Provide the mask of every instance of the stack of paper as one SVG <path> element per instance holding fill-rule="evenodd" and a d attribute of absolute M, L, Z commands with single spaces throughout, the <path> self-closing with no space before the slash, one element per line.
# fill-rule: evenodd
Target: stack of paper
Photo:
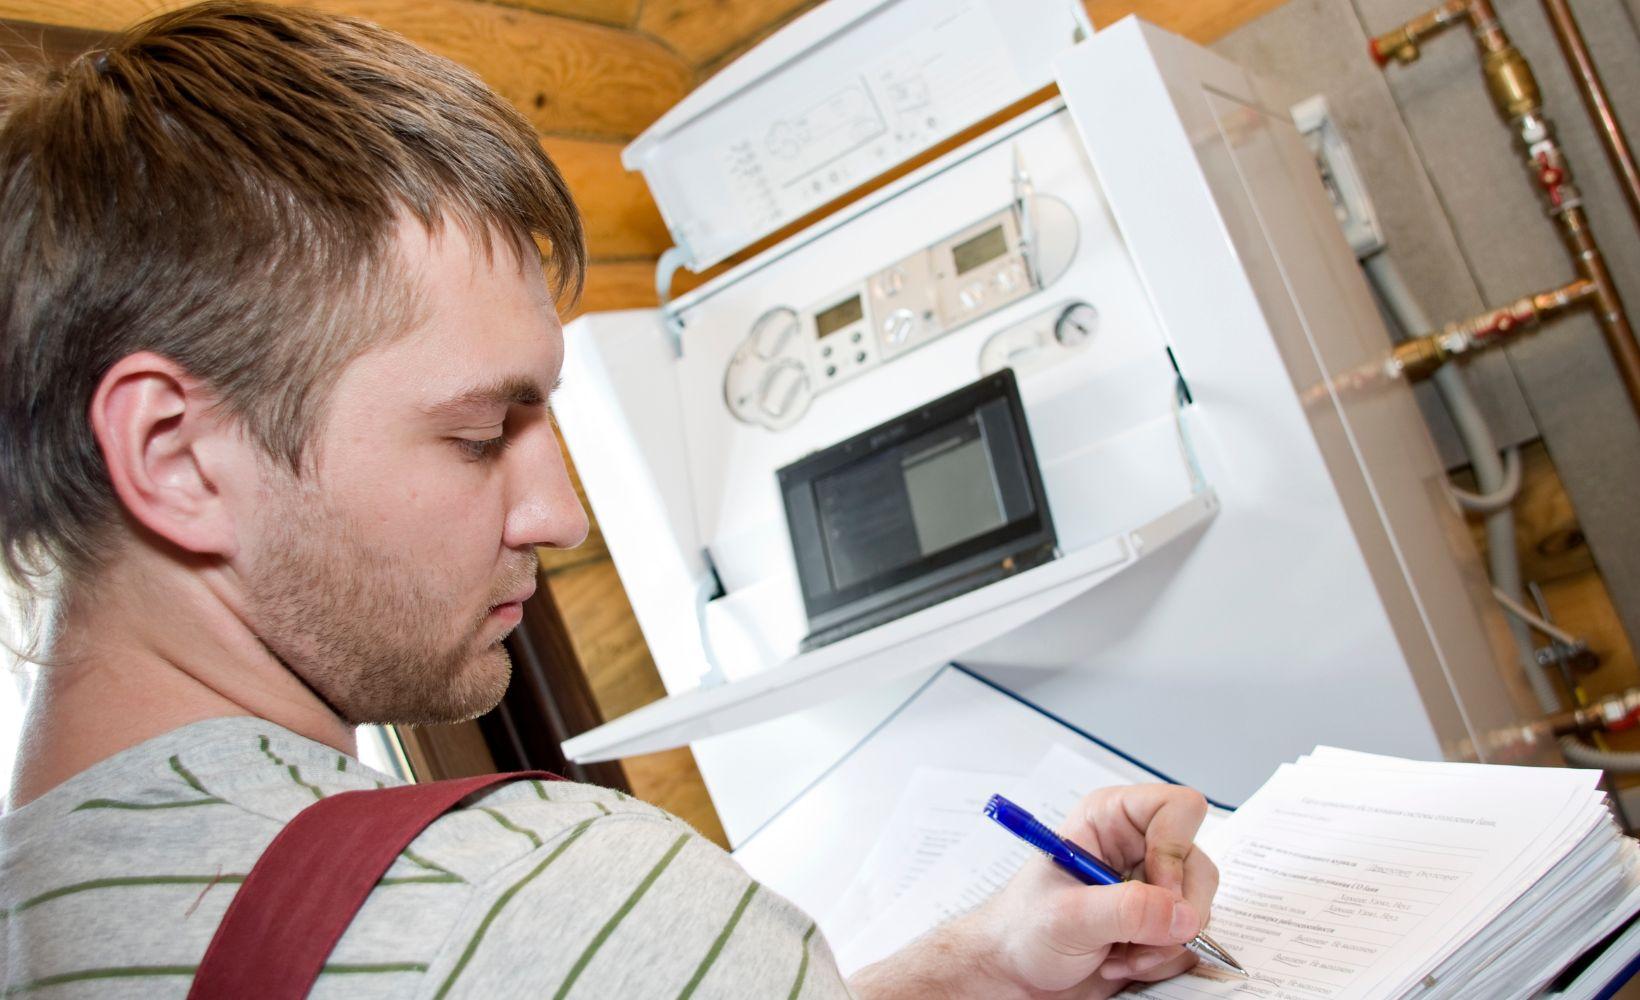
<path fill-rule="evenodd" d="M 1457 998 L 1529 997 L 1540 992 L 1570 963 L 1640 911 L 1640 847 L 1619 832 L 1596 785 L 1599 772 L 1419 762 L 1323 748 L 1280 770 L 1240 810 L 1207 828 L 1198 842 L 1220 866 L 1221 882 L 1211 921 L 1212 936 L 1254 974 L 1251 981 L 1205 968 L 1133 994 L 1155 1000 L 1197 1000 L 1202 997 Z M 910 879 L 900 879 L 892 902 L 839 950 L 846 970 L 871 962 L 986 895 L 1027 857 L 1010 835 L 982 824 Z M 1046 820 L 1053 821 L 1098 781 L 1097 766 L 1059 750 L 1013 793 Z"/>

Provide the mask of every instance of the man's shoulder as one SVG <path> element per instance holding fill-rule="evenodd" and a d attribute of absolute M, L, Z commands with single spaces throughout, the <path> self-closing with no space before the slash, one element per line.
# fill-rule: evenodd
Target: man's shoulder
<path fill-rule="evenodd" d="M 534 860 L 560 846 L 565 839 L 592 835 L 594 839 L 642 840 L 684 834 L 695 837 L 693 829 L 669 814 L 617 790 L 562 780 L 527 779 L 504 784 L 474 796 L 435 821 L 415 839 L 399 861 L 408 863 L 429 862 L 469 883 L 478 884 L 505 876 L 510 867 Z"/>
<path fill-rule="evenodd" d="M 184 985 L 232 898 L 272 838 L 305 806 L 341 792 L 377 789 L 395 782 L 348 757 L 257 719 L 214 720 L 166 735 L 98 764 L 0 821 L 1 990 L 109 968 L 156 971 L 143 989 Z M 332 958 L 355 995 L 396 995 L 417 990 L 423 975 L 455 942 L 477 941 L 524 886 L 552 889 L 547 907 L 588 914 L 588 888 L 607 881 L 611 873 L 688 842 L 687 867 L 729 873 L 734 862 L 666 813 L 612 790 L 560 781 L 519 781 L 476 796 L 431 824 L 393 861 Z M 488 982 L 487 961 L 467 962 L 460 978 Z M 506 915 L 529 914 L 538 904 L 519 899 Z M 564 860 L 545 878 L 548 863 Z"/>

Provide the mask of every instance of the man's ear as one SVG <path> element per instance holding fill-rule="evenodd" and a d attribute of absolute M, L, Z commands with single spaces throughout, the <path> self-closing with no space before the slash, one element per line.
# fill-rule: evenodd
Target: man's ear
<path fill-rule="evenodd" d="M 238 539 L 231 506 L 218 487 L 218 476 L 240 463 L 237 452 L 251 446 L 225 418 L 205 385 L 170 360 L 148 351 L 122 357 L 103 377 L 93 397 L 88 415 L 116 494 L 132 517 L 152 532 L 190 553 L 231 558 L 237 554 Z"/>

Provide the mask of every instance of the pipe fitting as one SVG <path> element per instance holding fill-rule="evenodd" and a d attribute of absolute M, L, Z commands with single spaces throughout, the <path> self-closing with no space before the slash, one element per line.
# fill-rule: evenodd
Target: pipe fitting
<path fill-rule="evenodd" d="M 1541 93 L 1530 66 L 1517 48 L 1510 44 L 1498 49 L 1485 52 L 1482 58 L 1482 67 L 1488 90 L 1500 114 L 1508 121 L 1514 121 L 1526 115 L 1534 114 L 1541 109 Z"/>
<path fill-rule="evenodd" d="M 1504 306 L 1446 325 L 1441 331 L 1410 339 L 1396 346 L 1387 365 L 1392 374 L 1414 382 L 1427 377 L 1453 358 L 1497 345 L 1528 329 L 1538 326 L 1548 318 L 1597 295 L 1596 283 L 1580 278 L 1563 286 L 1521 298 Z"/>
<path fill-rule="evenodd" d="M 1466 14 L 1468 0 L 1449 0 L 1438 7 L 1406 22 L 1395 29 L 1372 38 L 1369 42 L 1369 54 L 1380 67 L 1386 66 L 1391 60 L 1404 64 L 1411 63 L 1419 57 L 1418 41 L 1448 26 Z"/>

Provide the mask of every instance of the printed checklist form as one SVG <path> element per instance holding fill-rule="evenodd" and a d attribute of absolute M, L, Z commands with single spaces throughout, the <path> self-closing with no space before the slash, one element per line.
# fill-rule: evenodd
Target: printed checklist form
<path fill-rule="evenodd" d="M 1144 1000 L 1429 998 L 1524 998 L 1536 995 L 1563 969 L 1640 911 L 1640 850 L 1612 821 L 1597 783 L 1599 772 L 1408 761 L 1323 747 L 1280 770 L 1238 811 L 1212 810 L 1196 842 L 1219 866 L 1221 879 L 1208 930 L 1252 975 L 1248 979 L 1204 964 L 1174 979 L 1123 993 Z M 892 830 L 885 840 L 920 844 L 915 865 L 880 857 L 864 881 L 890 880 L 895 889 L 838 949 L 839 965 L 848 973 L 882 958 L 938 924 L 982 903 L 1031 857 L 1030 849 L 996 825 L 947 813 L 938 837 L 914 837 L 912 828 Z M 1003 785 L 1045 823 L 1056 827 L 1086 792 L 1133 779 L 1057 746 L 1028 775 Z M 920 811 L 930 810 L 941 794 L 961 809 L 975 808 L 977 788 L 953 775 L 938 775 L 912 795 Z"/>
<path fill-rule="evenodd" d="M 1228 821 L 1202 838 L 1200 844 L 1220 867 L 1221 881 L 1209 928 L 1215 939 L 1253 973 L 1250 980 L 1204 967 L 1131 994 L 1149 1000 L 1197 1000 L 1212 997 L 1316 998 L 1530 996 L 1552 979 L 1561 966 L 1621 924 L 1640 904 L 1640 872 L 1634 843 L 1619 834 L 1595 785 L 1598 772 L 1418 763 L 1324 749 L 1294 765 L 1285 765 Z"/>

